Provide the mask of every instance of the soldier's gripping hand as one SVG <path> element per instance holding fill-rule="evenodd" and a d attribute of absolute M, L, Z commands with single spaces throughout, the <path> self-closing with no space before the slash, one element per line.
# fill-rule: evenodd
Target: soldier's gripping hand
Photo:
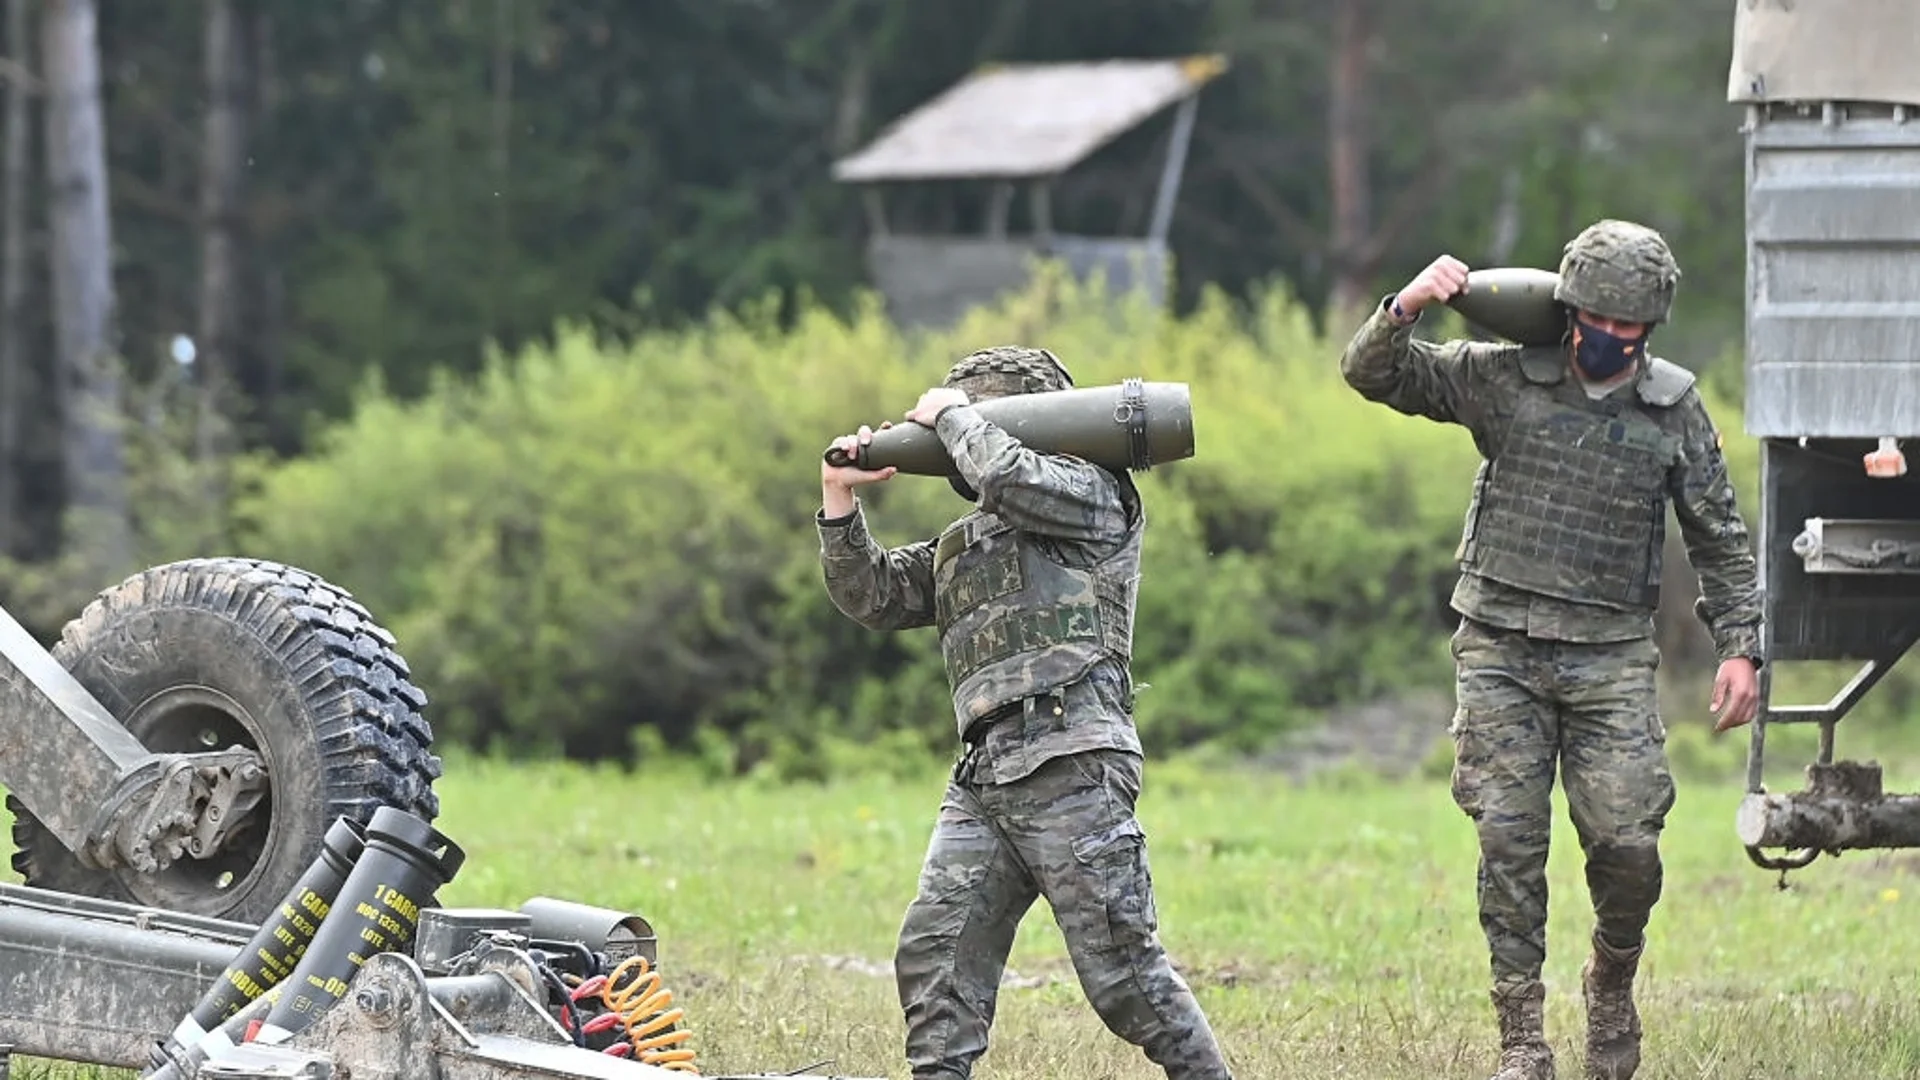
<path fill-rule="evenodd" d="M 1433 303 L 1443 303 L 1465 288 L 1469 271 L 1465 263 L 1455 257 L 1443 254 L 1437 258 L 1400 290 L 1394 301 L 1397 312 L 1406 321 L 1411 321 L 1423 308 Z"/>
<path fill-rule="evenodd" d="M 1751 721 L 1757 712 L 1759 701 L 1757 673 L 1751 660 L 1743 657 L 1735 657 L 1722 662 L 1717 671 L 1709 709 L 1719 717 L 1714 729 L 1718 733 L 1742 726 Z"/>
<path fill-rule="evenodd" d="M 958 389 L 946 387 L 933 387 L 924 392 L 914 407 L 905 414 L 906 419 L 930 428 L 934 426 L 941 411 L 948 406 L 969 404 L 970 400 L 965 392 Z"/>
<path fill-rule="evenodd" d="M 863 469 L 856 465 L 836 466 L 829 464 L 823 457 L 821 469 L 823 512 L 827 518 L 838 518 L 852 512 L 854 505 L 853 487 L 888 480 L 897 473 L 897 466 L 887 466 L 880 469 Z M 838 437 L 832 443 L 829 449 L 838 449 L 855 461 L 860 447 L 871 442 L 874 433 L 871 427 L 863 424 L 855 434 Z M 882 422 L 881 431 L 892 427 L 891 422 Z"/>

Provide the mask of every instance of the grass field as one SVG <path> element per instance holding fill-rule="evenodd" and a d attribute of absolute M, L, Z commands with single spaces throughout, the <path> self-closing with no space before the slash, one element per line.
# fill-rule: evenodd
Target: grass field
<path fill-rule="evenodd" d="M 900 1021 L 888 968 L 894 932 L 913 885 L 942 778 L 868 779 L 819 788 L 708 782 L 690 767 L 650 774 L 550 765 L 512 766 L 457 756 L 449 761 L 441 826 L 470 853 L 466 867 L 441 896 L 450 905 L 506 905 L 543 893 L 641 912 L 657 927 L 664 972 L 687 1008 L 704 1072 L 791 1071 L 829 1058 L 840 1075 L 902 1077 Z M 1474 839 L 1438 777 L 1393 785 L 1344 772 L 1305 785 L 1189 762 L 1151 762 L 1142 803 L 1165 941 L 1198 993 L 1240 1077 L 1485 1078 L 1495 1056 L 1483 941 L 1473 915 Z M 1654 916 L 1639 998 L 1648 1035 L 1642 1078 L 1888 1078 L 1920 1075 L 1920 854 L 1857 854 L 1821 860 L 1778 889 L 1778 876 L 1752 867 L 1730 833 L 1738 782 L 1685 776 L 1668 835 L 1666 896 Z M 1143 1078 L 1159 1075 L 1139 1053 L 1108 1034 L 1082 1000 L 1044 901 L 1030 915 L 1017 942 L 982 1078 Z M 1577 982 L 1589 921 L 1577 850 L 1563 814 L 1552 859 L 1548 1022 L 1564 1076 L 1577 1076 L 1582 1015 Z M 1920 775 L 1890 771 L 1889 789 L 1920 790 Z M 1783 749 L 1786 783 L 1804 755 Z"/>

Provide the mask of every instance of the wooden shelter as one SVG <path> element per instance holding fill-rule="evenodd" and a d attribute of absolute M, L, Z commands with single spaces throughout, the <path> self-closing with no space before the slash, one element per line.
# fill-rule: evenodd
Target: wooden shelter
<path fill-rule="evenodd" d="M 941 325 L 1027 282 L 1034 257 L 1061 258 L 1082 280 L 1103 271 L 1110 292 L 1143 290 L 1157 303 L 1165 300 L 1168 233 L 1190 142 L 1200 88 L 1227 69 L 1223 56 L 984 66 L 932 100 L 894 121 L 867 145 L 834 163 L 835 180 L 864 185 L 869 224 L 868 269 L 893 318 L 905 325 Z M 1053 182 L 1126 132 L 1171 107 L 1176 106 L 1144 236 L 1067 235 L 1052 228 Z M 973 234 L 910 233 L 888 227 L 884 185 L 957 180 L 992 184 L 983 231 Z M 1028 232 L 1009 236 L 1008 219 L 1017 184 L 1028 187 Z"/>

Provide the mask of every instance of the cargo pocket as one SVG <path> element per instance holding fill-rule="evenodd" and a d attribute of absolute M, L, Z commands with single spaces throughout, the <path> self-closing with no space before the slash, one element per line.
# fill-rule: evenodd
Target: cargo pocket
<path fill-rule="evenodd" d="M 1087 921 L 1093 947 L 1104 949 L 1133 946 L 1149 938 L 1157 929 L 1157 915 L 1153 901 L 1151 875 L 1146 853 L 1144 832 L 1136 819 L 1131 818 L 1074 839 L 1072 852 L 1085 871 L 1082 878 L 1094 894 L 1075 898 L 1087 906 Z"/>
<path fill-rule="evenodd" d="M 1118 802 L 1118 808 L 1130 814 L 1142 791 L 1143 779 L 1143 761 L 1140 755 L 1126 751 L 1105 748 L 1078 752 L 1054 760 L 1077 775 L 1085 791 L 1104 793 L 1107 798 Z"/>
<path fill-rule="evenodd" d="M 1474 713 L 1464 707 L 1458 707 L 1448 728 L 1454 745 L 1454 761 L 1451 773 L 1451 793 L 1456 805 L 1472 819 L 1478 820 L 1484 811 L 1482 788 L 1493 755 L 1485 735 L 1476 725 Z"/>

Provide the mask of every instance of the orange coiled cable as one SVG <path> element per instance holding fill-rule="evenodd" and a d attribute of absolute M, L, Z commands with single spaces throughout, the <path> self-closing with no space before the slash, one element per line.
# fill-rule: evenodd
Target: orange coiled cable
<path fill-rule="evenodd" d="M 644 956 L 633 956 L 617 965 L 601 987 L 601 999 L 608 1009 L 619 1017 L 637 1060 L 666 1069 L 698 1074 L 693 1049 L 678 1045 L 691 1039 L 691 1031 L 678 1027 L 685 1014 L 682 1008 L 670 1008 L 674 994 L 663 986 L 660 975 Z"/>

